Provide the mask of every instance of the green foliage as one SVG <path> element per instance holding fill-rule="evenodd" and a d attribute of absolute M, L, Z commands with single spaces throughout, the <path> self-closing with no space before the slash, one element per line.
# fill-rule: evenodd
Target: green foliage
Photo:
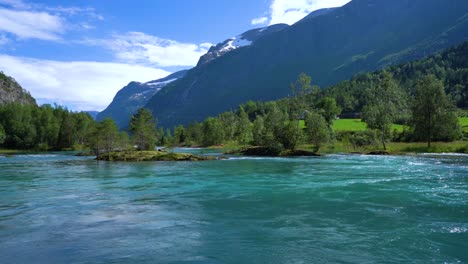
<path fill-rule="evenodd" d="M 302 130 L 299 126 L 299 121 L 284 121 L 286 122 L 279 126 L 274 130 L 275 141 L 280 143 L 285 149 L 290 150 L 295 150 L 299 142 L 302 138 L 303 135 Z"/>
<path fill-rule="evenodd" d="M 166 129 L 164 135 L 164 142 L 162 142 L 162 145 L 170 145 L 174 143 L 174 138 L 172 134 L 170 129 Z"/>
<path fill-rule="evenodd" d="M 336 101 L 334 98 L 328 97 L 323 97 L 319 102 L 317 106 L 320 110 L 320 112 L 325 119 L 329 128 L 331 128 L 333 124 L 333 123 L 336 119 L 336 116 L 341 113 L 341 109 L 338 105 L 337 107 Z"/>
<path fill-rule="evenodd" d="M 119 132 L 118 128 L 113 120 L 108 117 L 97 124 L 92 131 L 88 136 L 88 145 L 97 157 L 103 154 L 108 154 L 113 151 L 117 150 L 126 149 L 128 142 L 128 135 L 124 132 Z"/>
<path fill-rule="evenodd" d="M 328 126 L 325 118 L 320 114 L 316 112 L 311 112 L 306 115 L 305 120 L 305 124 L 306 126 L 305 131 L 308 141 L 312 143 L 314 146 L 313 152 L 318 152 L 321 147 L 325 144 L 329 142 L 330 138 L 330 130 Z"/>
<path fill-rule="evenodd" d="M 138 150 L 153 150 L 156 144 L 157 140 L 156 122 L 153 117 L 150 111 L 146 109 L 142 108 L 137 111 L 137 113 L 131 117 L 129 127 L 132 134 L 133 141 L 136 145 Z"/>
<path fill-rule="evenodd" d="M 363 119 L 366 121 L 368 128 L 377 130 L 379 132 L 382 145 L 386 151 L 386 143 L 391 135 L 391 127 L 398 115 L 404 108 L 404 98 L 400 89 L 390 73 L 386 72 L 383 72 L 376 84 L 372 86 L 369 92 L 368 104 L 363 108 Z"/>
<path fill-rule="evenodd" d="M 205 146 L 212 146 L 220 144 L 223 142 L 224 135 L 223 130 L 222 123 L 216 118 L 208 118 L 203 122 L 202 127 L 202 144 Z"/>
<path fill-rule="evenodd" d="M 201 124 L 197 122 L 192 122 L 185 128 L 186 134 L 186 144 L 192 146 L 201 144 L 201 143 L 203 139 L 202 124 Z"/>
<path fill-rule="evenodd" d="M 422 76 L 432 75 L 443 83 L 444 88 L 447 95 L 456 102 L 456 106 L 460 108 L 468 108 L 468 75 L 468 41 L 458 46 L 446 50 L 423 59 L 385 68 L 384 70 L 371 73 L 364 73 L 355 75 L 352 79 L 345 81 L 339 83 L 322 91 L 322 96 L 326 96 L 335 98 L 338 105 L 342 108 L 344 113 L 361 112 L 363 108 L 367 103 L 367 96 L 368 92 L 375 83 L 375 79 L 385 71 L 391 73 L 396 82 L 402 89 L 406 93 L 414 95 L 416 84 Z"/>
<path fill-rule="evenodd" d="M 4 144 L 3 143 L 6 137 L 6 134 L 4 129 L 3 126 L 0 125 L 0 144 Z"/>
<path fill-rule="evenodd" d="M 291 92 L 289 100 L 289 116 L 294 119 L 298 120 L 302 116 L 304 111 L 312 107 L 309 99 L 315 94 L 316 94 L 318 89 L 314 89 L 314 88 L 311 84 L 312 78 L 304 73 L 301 73 L 296 81 L 290 85 L 290 90 Z"/>
<path fill-rule="evenodd" d="M 239 109 L 235 130 L 235 139 L 238 143 L 242 144 L 246 144 L 250 143 L 253 139 L 252 128 L 252 124 L 249 119 L 247 114 L 241 106 Z"/>
<path fill-rule="evenodd" d="M 349 143 L 353 146 L 353 149 L 357 149 L 374 145 L 376 145 L 378 141 L 377 139 L 377 135 L 375 131 L 376 130 L 366 130 L 364 131 L 360 131 L 352 133 L 348 138 Z"/>
<path fill-rule="evenodd" d="M 253 124 L 252 132 L 253 138 L 252 144 L 256 146 L 266 146 L 268 141 L 266 138 L 266 134 L 267 132 L 265 128 L 264 119 L 261 115 L 257 116 Z"/>
<path fill-rule="evenodd" d="M 86 136 L 92 128 L 94 121 L 87 113 L 76 113 L 59 106 L 44 105 L 40 107 L 33 105 L 28 105 L 12 103 L 0 106 L 0 125 L 4 128 L 5 136 L 4 141 L 2 146 L 7 148 L 20 149 L 54 150 L 71 149 L 75 146 L 84 144 Z"/>
<path fill-rule="evenodd" d="M 225 141 L 229 141 L 234 140 L 235 136 L 236 136 L 238 123 L 238 118 L 232 111 L 228 111 L 219 115 L 218 118 L 222 124 L 223 129 L 224 139 Z"/>
<path fill-rule="evenodd" d="M 414 130 L 415 137 L 426 141 L 429 148 L 433 139 L 440 140 L 452 141 L 459 137 L 461 132 L 459 127 L 457 115 L 454 111 L 454 107 L 446 96 L 442 82 L 438 80 L 435 76 L 429 75 L 421 79 L 416 86 L 415 97 L 412 104 L 412 123 Z"/>
<path fill-rule="evenodd" d="M 185 128 L 181 125 L 180 125 L 174 128 L 174 144 L 179 145 L 185 143 L 187 138 L 187 133 Z"/>

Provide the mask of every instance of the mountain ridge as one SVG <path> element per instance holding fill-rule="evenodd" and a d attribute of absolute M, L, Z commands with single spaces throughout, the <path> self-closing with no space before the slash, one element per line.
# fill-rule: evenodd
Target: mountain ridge
<path fill-rule="evenodd" d="M 466 14 L 468 7 L 468 1 L 454 0 L 449 2 L 440 0 L 399 0 L 393 1 L 371 0 L 355 0 L 342 7 L 329 10 L 318 16 L 309 16 L 289 27 L 259 39 L 252 45 L 233 50 L 214 60 L 191 69 L 186 76 L 169 85 L 162 91 L 151 98 L 146 105 L 160 121 L 162 125 L 170 127 L 179 124 L 186 124 L 192 121 L 199 121 L 235 107 L 240 104 L 249 100 L 274 100 L 288 95 L 288 86 L 302 72 L 312 76 L 315 84 L 327 86 L 349 78 L 358 72 L 371 71 L 390 65 L 424 57 L 444 48 L 455 45 L 467 39 L 468 21 Z"/>
<path fill-rule="evenodd" d="M 120 128 L 126 128 L 130 119 L 130 116 L 136 112 L 140 108 L 144 106 L 151 97 L 162 89 L 168 84 L 182 77 L 186 74 L 187 70 L 183 70 L 171 74 L 166 77 L 144 83 L 133 81 L 118 91 L 112 101 L 106 109 L 97 114 L 96 120 L 100 121 L 108 117 L 112 118 Z"/>

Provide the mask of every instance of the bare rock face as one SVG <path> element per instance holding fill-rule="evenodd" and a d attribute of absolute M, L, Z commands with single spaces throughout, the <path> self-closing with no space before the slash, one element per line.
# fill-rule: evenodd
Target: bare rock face
<path fill-rule="evenodd" d="M 16 81 L 16 80 L 11 77 L 6 75 L 2 72 L 0 72 L 0 105 L 10 103 L 31 104 L 36 105 L 36 100 L 31 96 L 29 92 L 22 88 Z"/>

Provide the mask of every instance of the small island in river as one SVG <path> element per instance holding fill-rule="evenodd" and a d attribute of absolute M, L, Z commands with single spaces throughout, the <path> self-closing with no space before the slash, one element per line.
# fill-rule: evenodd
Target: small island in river
<path fill-rule="evenodd" d="M 195 155 L 186 153 L 179 153 L 163 151 L 115 151 L 113 152 L 107 153 L 100 155 L 96 157 L 97 160 L 106 161 L 197 161 L 216 160 L 221 158 L 210 156 Z"/>

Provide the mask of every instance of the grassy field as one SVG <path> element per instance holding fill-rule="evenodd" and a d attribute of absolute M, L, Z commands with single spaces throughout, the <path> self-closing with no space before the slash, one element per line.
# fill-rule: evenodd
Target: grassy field
<path fill-rule="evenodd" d="M 434 142 L 430 148 L 427 147 L 427 143 L 419 142 L 406 143 L 394 142 L 387 142 L 387 149 L 388 153 L 393 154 L 400 154 L 423 153 L 468 153 L 468 142 L 464 141 L 457 141 L 453 142 Z M 323 154 L 340 153 L 367 153 L 373 151 L 382 150 L 382 146 L 379 144 L 373 146 L 369 146 L 361 148 L 353 148 L 351 144 L 339 141 L 338 142 L 334 142 L 323 147 L 319 152 Z M 305 145 L 302 145 L 298 148 L 306 150 L 311 150 L 312 146 L 309 144 Z"/>
<path fill-rule="evenodd" d="M 333 128 L 336 131 L 362 131 L 366 129 L 366 123 L 361 121 L 360 119 L 340 119 L 334 121 Z M 463 118 L 459 118 L 459 122 L 462 129 L 464 131 L 468 132 L 468 117 L 461 117 Z M 403 131 L 404 127 L 403 125 L 399 125 L 395 124 L 392 126 L 392 130 Z"/>
<path fill-rule="evenodd" d="M 21 154 L 31 152 L 33 151 L 20 150 L 12 149 L 1 149 L 0 147 L 0 155 L 8 155 Z"/>
<path fill-rule="evenodd" d="M 468 132 L 468 117 L 462 117 L 460 118 L 459 119 L 460 125 L 463 131 L 464 131 Z"/>
<path fill-rule="evenodd" d="M 366 124 L 366 123 L 361 121 L 361 119 L 340 119 L 334 121 L 333 128 L 336 131 L 361 131 L 366 130 L 367 125 Z M 400 132 L 404 130 L 404 126 L 395 124 L 393 125 L 392 126 L 392 130 L 396 130 Z"/>

